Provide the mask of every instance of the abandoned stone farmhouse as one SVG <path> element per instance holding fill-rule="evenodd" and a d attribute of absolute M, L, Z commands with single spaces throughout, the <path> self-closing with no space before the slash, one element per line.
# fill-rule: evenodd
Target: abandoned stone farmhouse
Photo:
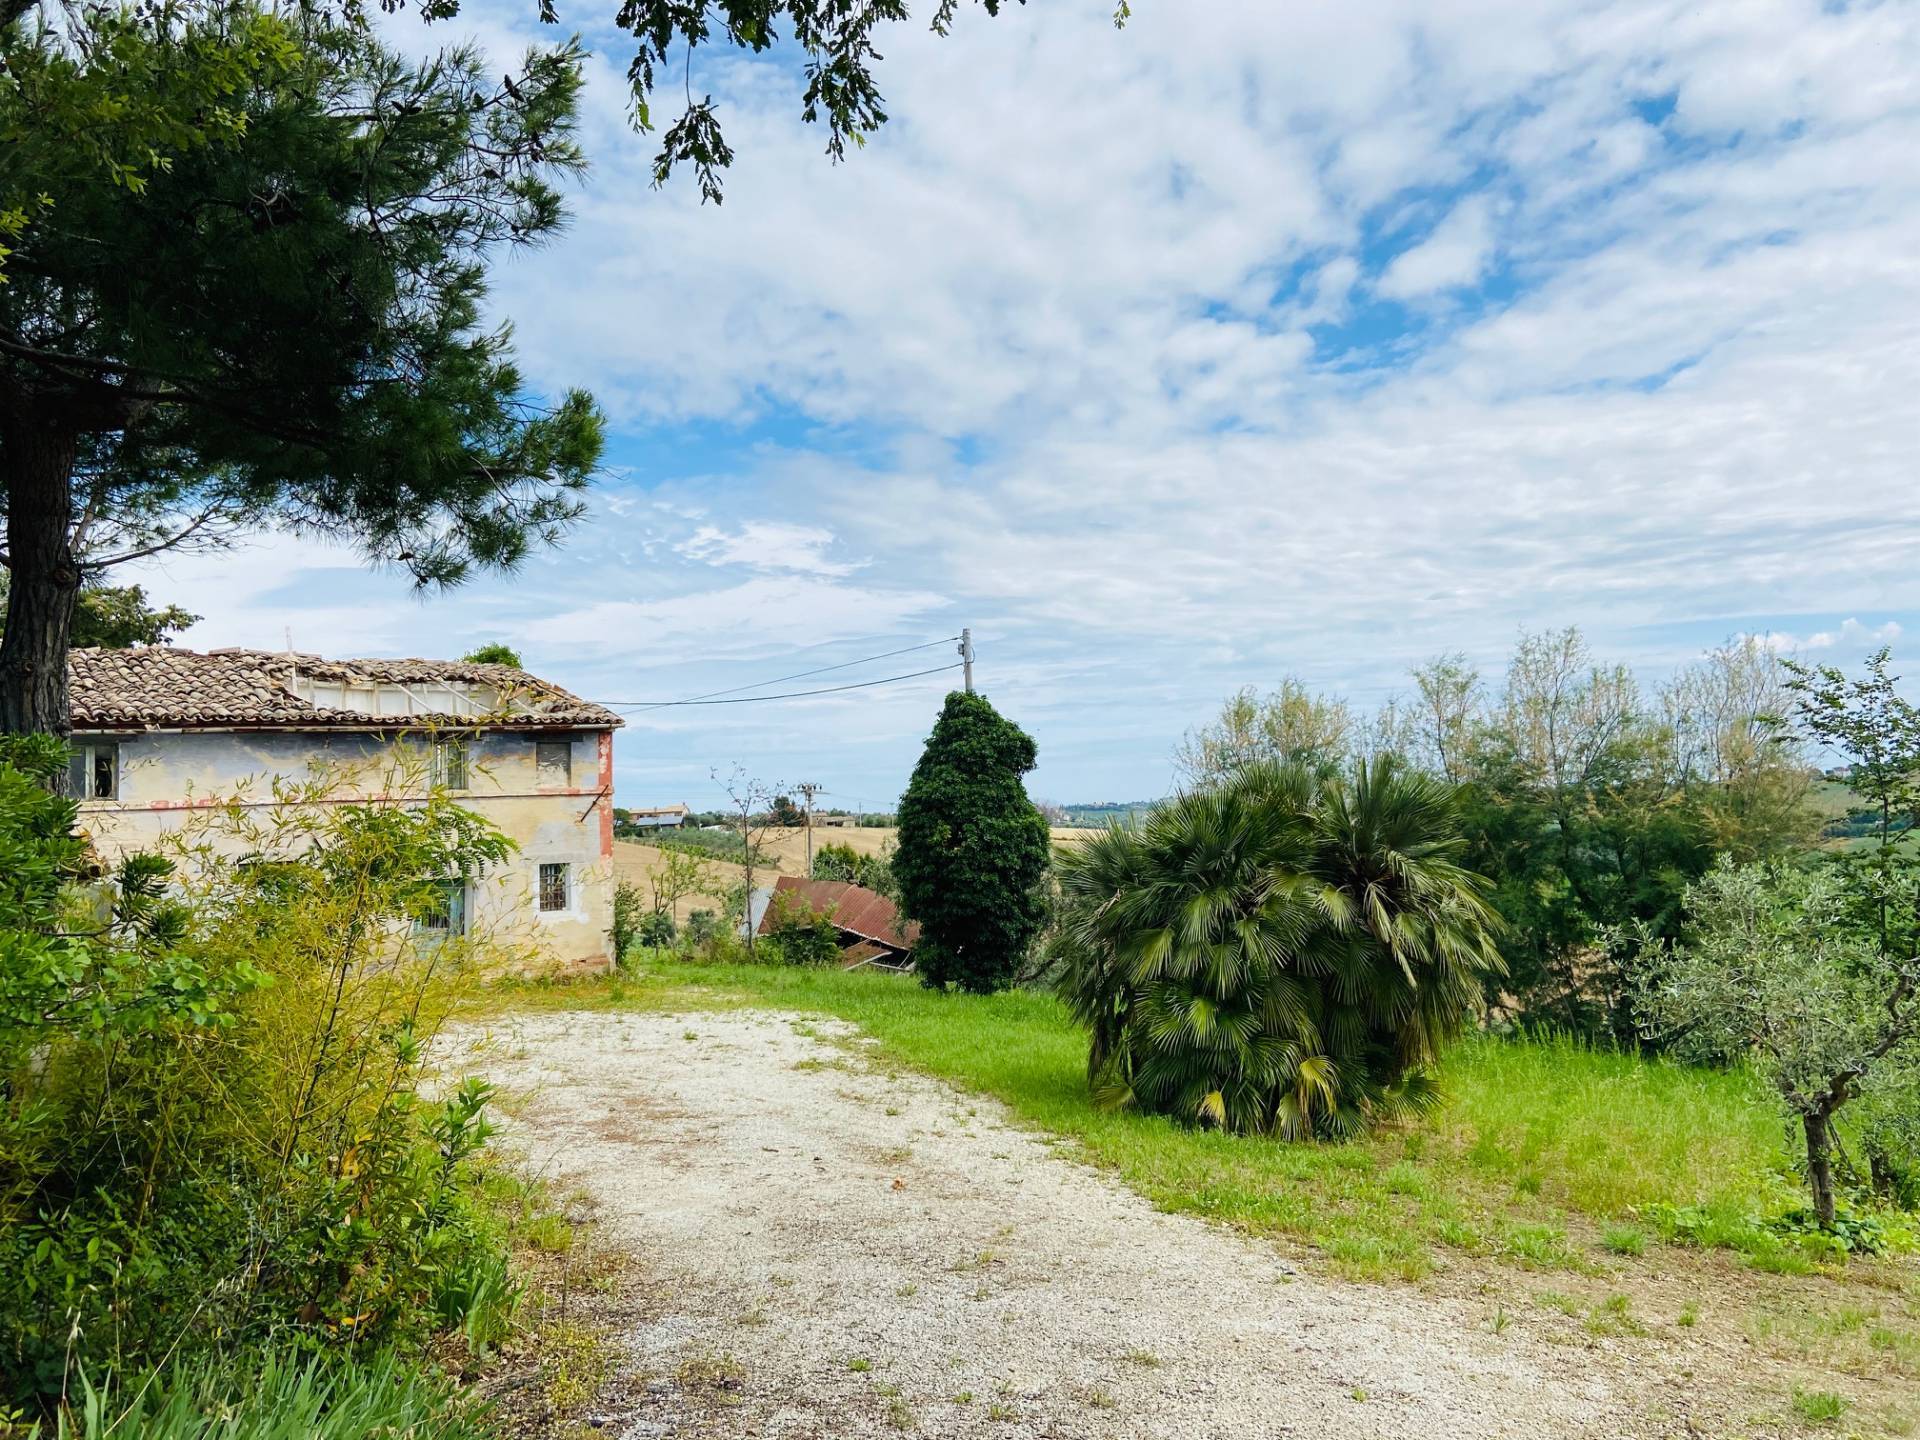
<path fill-rule="evenodd" d="M 519 853 L 493 873 L 464 881 L 448 878 L 444 912 L 426 917 L 424 929 L 463 933 L 474 927 L 536 945 L 557 964 L 595 966 L 608 962 L 613 887 L 612 732 L 624 722 L 612 712 L 509 666 L 420 660 L 327 660 L 308 654 L 231 649 L 203 653 L 159 646 L 124 650 L 75 649 L 70 658 L 73 754 L 68 789 L 81 801 L 82 822 L 105 858 L 147 845 L 215 805 L 274 806 L 273 782 L 326 780 L 339 798 L 411 803 L 440 785 L 515 841 Z"/>

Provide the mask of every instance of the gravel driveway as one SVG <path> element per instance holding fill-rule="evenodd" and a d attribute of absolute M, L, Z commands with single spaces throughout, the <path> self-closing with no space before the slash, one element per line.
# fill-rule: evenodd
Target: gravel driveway
<path fill-rule="evenodd" d="M 638 1256 L 654 1294 L 646 1318 L 625 1340 L 625 1382 L 598 1424 L 623 1437 L 837 1437 L 898 1435 L 1024 1437 L 1437 1437 L 1697 1434 L 1671 1381 L 1636 1369 L 1633 1355 L 1561 1342 L 1521 1324 L 1493 1333 L 1493 1301 L 1295 1273 L 1275 1248 L 1198 1219 L 1163 1214 L 1120 1184 L 1007 1121 L 996 1104 L 914 1076 L 889 1079 L 862 1061 L 846 1027 L 775 1014 L 575 1014 L 516 1016 L 462 1063 L 521 1096 L 509 1133 L 543 1172 L 595 1196 L 605 1237 Z"/>

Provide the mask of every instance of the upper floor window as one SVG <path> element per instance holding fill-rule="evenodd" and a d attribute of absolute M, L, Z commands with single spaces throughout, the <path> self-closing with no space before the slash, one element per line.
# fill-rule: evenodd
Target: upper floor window
<path fill-rule="evenodd" d="M 461 737 L 435 740 L 431 746 L 429 782 L 430 787 L 461 791 L 469 787 L 467 741 Z"/>
<path fill-rule="evenodd" d="M 543 786 L 570 786 L 572 782 L 572 742 L 567 739 L 541 739 L 536 741 L 536 756 L 538 783 Z"/>
<path fill-rule="evenodd" d="M 78 800 L 116 799 L 119 768 L 117 743 L 108 741 L 76 740 L 72 744 L 67 784 L 67 795 Z"/>

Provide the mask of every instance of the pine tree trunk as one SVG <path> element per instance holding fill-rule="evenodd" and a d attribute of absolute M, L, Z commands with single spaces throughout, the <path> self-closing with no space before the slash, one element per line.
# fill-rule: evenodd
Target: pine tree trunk
<path fill-rule="evenodd" d="M 0 421 L 0 480 L 5 498 L 9 595 L 0 652 L 0 733 L 67 733 L 70 728 L 67 659 L 72 621 L 82 573 L 72 549 L 72 477 L 77 454 L 77 436 L 70 430 L 21 416 Z"/>
<path fill-rule="evenodd" d="M 1823 1227 L 1831 1228 L 1835 1219 L 1835 1204 L 1831 1157 L 1831 1141 L 1828 1112 L 1823 1109 L 1805 1112 L 1802 1118 L 1807 1150 L 1809 1182 L 1817 1218 Z"/>

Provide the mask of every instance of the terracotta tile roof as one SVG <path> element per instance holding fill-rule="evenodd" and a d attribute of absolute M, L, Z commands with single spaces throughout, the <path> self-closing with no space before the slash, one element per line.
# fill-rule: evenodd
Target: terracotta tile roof
<path fill-rule="evenodd" d="M 902 922 L 894 903 L 882 895 L 849 882 L 807 880 L 782 874 L 775 879 L 774 894 L 789 893 L 815 912 L 830 912 L 837 929 L 894 949 L 910 949 L 919 939 L 920 927 L 917 922 Z M 763 934 L 775 912 L 775 906 L 770 903 L 759 925 Z"/>
<path fill-rule="evenodd" d="M 75 730 L 213 727 L 380 730 L 498 726 L 514 728 L 615 728 L 624 722 L 612 712 L 510 666 L 410 659 L 328 660 L 312 655 L 229 648 L 203 653 L 163 645 L 128 649 L 74 649 L 68 658 L 72 725 Z M 389 687 L 389 703 L 421 707 L 412 713 L 376 713 L 344 703 L 344 687 Z M 447 686 L 477 688 L 477 704 L 456 713 L 429 708 L 445 701 Z M 406 687 L 423 687 L 410 699 Z"/>

